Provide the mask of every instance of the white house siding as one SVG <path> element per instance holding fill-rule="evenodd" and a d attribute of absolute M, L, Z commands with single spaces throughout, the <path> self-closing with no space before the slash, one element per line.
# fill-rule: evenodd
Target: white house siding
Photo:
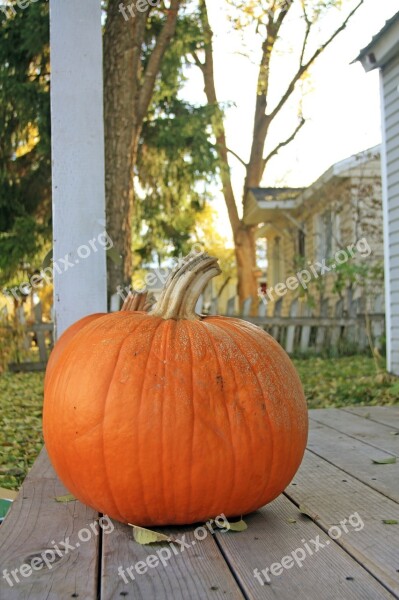
<path fill-rule="evenodd" d="M 381 70 L 381 78 L 384 140 L 382 161 L 384 180 L 384 214 L 386 238 L 385 246 L 386 250 L 386 271 L 387 325 L 388 355 L 389 359 L 388 370 L 399 375 L 399 54 Z"/>

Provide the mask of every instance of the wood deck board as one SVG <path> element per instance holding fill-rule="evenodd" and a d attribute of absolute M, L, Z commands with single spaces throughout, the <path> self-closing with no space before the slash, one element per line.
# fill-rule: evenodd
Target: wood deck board
<path fill-rule="evenodd" d="M 399 457 L 399 436 L 391 434 L 392 428 L 388 426 L 373 422 L 369 420 L 339 409 L 331 408 L 329 409 L 316 409 L 309 411 L 309 416 L 312 420 L 332 428 L 381 450 Z"/>
<path fill-rule="evenodd" d="M 68 538 L 75 547 L 80 531 L 95 523 L 100 515 L 76 501 L 65 504 L 57 503 L 54 498 L 67 492 L 54 474 L 44 451 L 37 460 L 11 510 L 0 529 L 0 598 L 6 600 L 61 600 L 69 598 L 112 600 L 119 597 L 138 599 L 157 598 L 162 600 L 205 599 L 257 600 L 262 598 L 306 600 L 326 599 L 359 600 L 399 597 L 399 525 L 383 525 L 382 519 L 399 519 L 399 491 L 398 464 L 374 465 L 371 458 L 385 458 L 398 454 L 399 436 L 393 435 L 399 407 L 357 407 L 353 409 L 331 409 L 310 411 L 309 451 L 294 481 L 282 496 L 256 513 L 245 517 L 249 528 L 245 532 L 210 535 L 201 541 L 194 538 L 194 527 L 169 530 L 180 540 L 184 534 L 191 547 L 172 555 L 166 567 L 159 565 L 142 574 L 133 571 L 136 580 L 131 581 L 127 568 L 168 546 L 141 546 L 134 542 L 130 527 L 114 522 L 102 531 L 59 560 L 51 570 L 45 567 L 9 587 L 2 576 L 3 568 L 11 571 L 58 542 Z M 270 582 L 263 586 L 254 575 L 254 569 L 265 569 L 319 536 L 322 543 L 328 540 L 327 529 L 357 512 L 365 524 L 361 531 L 350 531 L 304 560 L 301 567 L 294 565 L 277 576 L 269 573 Z M 298 505 L 304 506 L 313 516 L 313 521 L 299 512 Z M 118 573 L 118 566 L 123 567 L 128 580 L 127 584 Z"/>
<path fill-rule="evenodd" d="M 374 464 L 373 459 L 390 459 L 392 455 L 367 444 L 362 441 L 355 439 L 310 419 L 310 430 L 308 444 L 308 450 L 338 467 L 343 471 L 350 475 L 396 502 L 399 502 L 399 460 L 394 464 Z"/>
<path fill-rule="evenodd" d="M 386 425 L 392 429 L 395 429 L 399 431 L 399 405 L 395 406 L 378 406 L 350 407 L 343 409 L 346 412 L 351 413 L 378 423 Z"/>
<path fill-rule="evenodd" d="M 194 528 L 158 529 L 162 532 L 184 541 L 191 546 L 182 550 L 180 544 L 174 544 L 178 554 L 171 551 L 171 557 L 167 560 L 168 545 L 158 545 L 141 546 L 133 540 L 132 529 L 115 521 L 115 529 L 112 535 L 103 535 L 103 553 L 101 595 L 102 600 L 113 600 L 123 594 L 133 595 L 135 599 L 145 600 L 152 598 L 163 600 L 171 599 L 176 600 L 200 600 L 209 598 L 220 600 L 228 598 L 232 600 L 242 600 L 244 597 L 210 532 L 204 540 L 197 540 L 193 533 Z M 160 549 L 165 557 L 165 567 L 160 562 L 155 568 L 148 568 L 146 573 L 138 574 L 134 568 L 130 570 L 135 579 L 133 581 L 126 569 L 140 561 L 145 561 L 149 555 L 155 555 Z M 129 583 L 126 583 L 118 573 L 118 566 L 124 567 L 124 574 Z M 198 536 L 202 537 L 203 531 Z"/>
<path fill-rule="evenodd" d="M 68 493 L 56 476 L 48 460 L 46 452 L 43 451 L 26 479 L 20 492 L 4 522 L 0 527 L 0 598 L 7 600 L 59 600 L 77 594 L 86 600 L 97 600 L 98 537 L 92 535 L 90 539 L 82 544 L 76 536 L 79 531 L 93 523 L 98 516 L 96 512 L 78 502 L 62 503 L 55 501 L 55 497 Z M 12 577 L 13 587 L 9 585 L 3 577 L 3 569 L 10 571 L 30 562 L 34 556 L 40 557 L 41 553 L 68 539 L 74 547 L 77 541 L 81 546 L 59 557 L 54 553 L 54 566 L 50 569 L 41 561 L 42 569 L 33 571 L 31 575 L 24 577 L 17 573 L 18 583 Z M 49 562 L 53 557 L 49 554 Z"/>
<path fill-rule="evenodd" d="M 399 532 L 398 525 L 384 525 L 382 519 L 399 520 L 399 505 L 324 460 L 307 451 L 303 462 L 294 480 L 288 487 L 286 491 L 287 496 L 298 505 L 310 512 L 317 523 L 324 531 L 358 513 L 365 526 L 359 531 L 350 530 L 348 534 L 343 535 L 336 541 L 394 594 L 399 597 L 399 559 L 398 550 Z"/>
<path fill-rule="evenodd" d="M 239 534 L 217 534 L 218 541 L 230 564 L 236 573 L 249 599 L 256 600 L 275 598 L 282 600 L 306 600 L 313 599 L 334 600 L 341 598 L 346 600 L 392 598 L 391 594 L 387 591 L 337 544 L 331 540 L 315 523 L 300 513 L 297 507 L 286 497 L 281 496 L 270 504 L 254 514 L 245 517 L 248 527 L 246 531 Z M 306 556 L 301 560 L 301 554 L 297 553 L 299 565 L 292 560 L 293 566 L 274 576 L 270 572 L 271 565 L 301 548 L 305 551 Z M 311 550 L 318 546 L 311 542 L 320 536 L 319 540 L 325 547 L 310 555 L 304 545 L 305 541 Z M 260 572 L 268 568 L 265 575 L 260 574 L 261 582 L 254 575 L 254 568 Z"/>

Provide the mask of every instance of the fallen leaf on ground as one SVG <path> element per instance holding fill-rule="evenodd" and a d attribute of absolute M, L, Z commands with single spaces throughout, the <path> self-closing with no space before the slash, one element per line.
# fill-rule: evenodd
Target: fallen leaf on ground
<path fill-rule="evenodd" d="M 390 525 L 395 525 L 399 523 L 397 520 L 393 519 L 384 519 L 381 521 L 385 524 Z"/>
<path fill-rule="evenodd" d="M 226 528 L 227 527 L 229 531 L 237 532 L 241 532 L 247 529 L 248 527 L 244 520 L 240 519 L 239 521 L 235 522 L 227 522 Z"/>
<path fill-rule="evenodd" d="M 133 529 L 133 537 L 136 542 L 142 545 L 145 545 L 155 543 L 159 543 L 172 542 L 173 540 L 172 538 L 164 534 L 138 526 L 128 523 Z"/>
<path fill-rule="evenodd" d="M 372 459 L 372 462 L 375 464 L 395 464 L 396 462 L 396 458 L 397 457 L 393 456 L 392 457 L 380 459 Z"/>
<path fill-rule="evenodd" d="M 73 501 L 76 501 L 76 499 L 72 494 L 68 494 L 66 495 L 54 497 L 56 501 L 61 503 L 65 503 Z"/>

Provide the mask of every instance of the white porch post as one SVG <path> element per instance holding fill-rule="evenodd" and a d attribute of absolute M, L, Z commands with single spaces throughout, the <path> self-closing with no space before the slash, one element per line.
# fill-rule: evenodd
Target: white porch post
<path fill-rule="evenodd" d="M 76 320 L 88 314 L 107 311 L 106 280 L 106 262 L 105 247 L 109 246 L 105 232 L 104 148 L 101 0 L 50 0 L 51 93 L 52 153 L 53 229 L 54 316 L 57 337 Z"/>

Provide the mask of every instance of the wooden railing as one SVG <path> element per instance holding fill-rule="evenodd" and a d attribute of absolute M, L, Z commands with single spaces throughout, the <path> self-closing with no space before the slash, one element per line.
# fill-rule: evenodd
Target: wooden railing
<path fill-rule="evenodd" d="M 366 311 L 363 298 L 354 299 L 348 294 L 345 300 L 341 299 L 337 301 L 330 299 L 323 300 L 318 310 L 313 310 L 297 298 L 290 303 L 287 316 L 282 316 L 283 298 L 273 304 L 273 314 L 268 316 L 266 304 L 261 301 L 258 306 L 256 316 L 251 316 L 252 299 L 245 300 L 242 312 L 236 312 L 237 300 L 234 296 L 227 303 L 225 314 L 229 316 L 237 316 L 253 323 L 270 333 L 285 349 L 289 353 L 305 353 L 312 351 L 319 353 L 327 349 L 364 351 L 368 347 L 381 349 L 383 345 L 383 338 L 385 331 L 384 301 L 382 296 L 378 296 L 372 304 L 372 310 Z M 209 314 L 215 314 L 219 313 L 215 298 L 210 307 Z"/>
<path fill-rule="evenodd" d="M 219 310 L 217 299 L 213 299 L 206 311 L 201 298 L 197 306 L 197 312 L 206 312 L 211 315 L 223 313 L 227 316 L 237 316 L 255 324 L 271 334 L 285 349 L 289 354 L 296 353 L 306 354 L 310 352 L 321 353 L 327 349 L 339 352 L 343 349 L 362 352 L 368 347 L 382 349 L 385 329 L 385 320 L 383 299 L 381 295 L 375 299 L 372 311 L 366 312 L 362 299 L 353 300 L 349 297 L 334 304 L 332 300 L 324 300 L 317 312 L 296 298 L 290 303 L 287 316 L 282 316 L 282 298 L 273 304 L 273 314 L 268 316 L 266 304 L 260 301 L 255 316 L 251 316 L 252 300 L 245 300 L 242 312 L 234 311 L 238 303 L 236 297 L 230 298 L 224 310 Z M 34 323 L 30 325 L 26 323 L 22 308 L 17 316 L 23 328 L 23 344 L 28 350 L 32 342 L 32 333 L 38 348 L 38 361 L 14 362 L 9 364 L 10 371 L 39 371 L 45 369 L 49 352 L 53 344 L 53 323 L 42 321 L 42 308 L 40 302 L 34 309 Z"/>

